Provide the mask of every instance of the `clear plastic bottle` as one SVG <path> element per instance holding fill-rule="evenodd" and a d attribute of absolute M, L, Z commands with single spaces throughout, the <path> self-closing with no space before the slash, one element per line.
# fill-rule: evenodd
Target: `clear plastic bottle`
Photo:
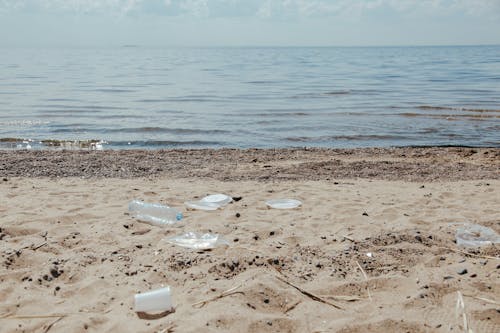
<path fill-rule="evenodd" d="M 155 203 L 148 203 L 137 200 L 134 200 L 129 203 L 129 213 L 137 219 L 141 221 L 146 222 L 150 224 L 162 227 L 174 224 L 182 220 L 183 216 L 181 212 L 173 208 L 163 205 Z"/>

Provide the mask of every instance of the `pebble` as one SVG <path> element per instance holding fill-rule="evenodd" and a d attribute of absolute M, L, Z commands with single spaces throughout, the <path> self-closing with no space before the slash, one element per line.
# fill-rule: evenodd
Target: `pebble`
<path fill-rule="evenodd" d="M 462 275 L 466 274 L 468 272 L 467 269 L 463 268 L 465 269 L 461 269 L 457 271 L 457 274 Z"/>

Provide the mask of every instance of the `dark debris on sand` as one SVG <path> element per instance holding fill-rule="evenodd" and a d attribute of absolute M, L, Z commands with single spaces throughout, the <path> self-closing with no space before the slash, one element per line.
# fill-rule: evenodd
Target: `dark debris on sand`
<path fill-rule="evenodd" d="M 278 180 L 307 180 L 354 179 L 358 178 L 415 181 L 500 179 L 500 148 L 431 147 L 425 148 L 404 147 L 400 148 L 327 149 L 319 148 L 259 149 L 196 149 L 174 150 L 124 150 L 92 151 L 46 150 L 30 151 L 6 150 L 0 151 L 0 177 L 46 177 L 123 178 L 166 176 L 180 178 L 190 177 L 211 178 L 224 181 L 247 180 L 269 181 Z"/>

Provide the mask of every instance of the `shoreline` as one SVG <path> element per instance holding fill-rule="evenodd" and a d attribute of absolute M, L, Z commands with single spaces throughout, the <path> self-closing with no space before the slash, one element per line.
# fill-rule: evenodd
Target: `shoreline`
<path fill-rule="evenodd" d="M 403 147 L 399 148 L 365 148 L 343 149 L 315 148 L 243 149 L 182 149 L 160 150 L 115 150 L 95 151 L 49 150 L 19 151 L 0 150 L 0 177 L 39 177 L 126 178 L 155 177 L 190 178 L 209 178 L 225 181 L 252 180 L 259 181 L 278 181 L 282 180 L 297 181 L 313 180 L 358 179 L 400 180 L 416 182 L 425 181 L 444 181 L 500 179 L 500 148 L 434 147 Z"/>

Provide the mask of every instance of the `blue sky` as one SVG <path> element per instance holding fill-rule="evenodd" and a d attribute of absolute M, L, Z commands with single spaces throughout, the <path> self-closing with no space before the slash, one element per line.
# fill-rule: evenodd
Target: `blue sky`
<path fill-rule="evenodd" d="M 0 46 L 116 46 L 128 44 L 154 46 L 301 46 L 416 45 L 500 44 L 500 0 L 0 0 Z"/>

